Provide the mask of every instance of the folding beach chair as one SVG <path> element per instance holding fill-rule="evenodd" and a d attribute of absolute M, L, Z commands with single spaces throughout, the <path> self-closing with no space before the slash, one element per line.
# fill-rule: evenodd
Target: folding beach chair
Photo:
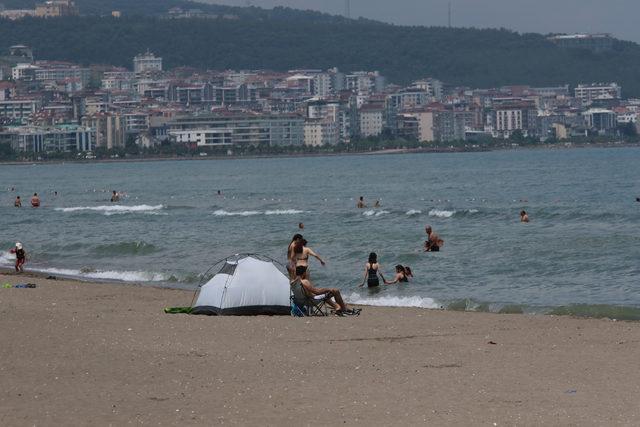
<path fill-rule="evenodd" d="M 291 284 L 291 299 L 292 315 L 305 316 L 327 316 L 326 301 L 332 297 L 329 295 L 321 295 L 319 296 L 309 295 L 304 288 L 300 280 L 296 278 Z"/>

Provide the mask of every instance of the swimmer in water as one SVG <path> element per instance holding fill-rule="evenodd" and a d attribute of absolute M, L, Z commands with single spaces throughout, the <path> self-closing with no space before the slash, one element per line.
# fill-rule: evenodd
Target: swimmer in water
<path fill-rule="evenodd" d="M 425 229 L 427 236 L 427 240 L 425 241 L 424 248 L 424 252 L 438 252 L 444 243 L 444 241 L 433 231 L 431 226 L 427 225 Z"/>
<path fill-rule="evenodd" d="M 111 199 L 110 199 L 112 203 L 114 203 L 119 202 L 120 198 L 120 195 L 115 191 L 117 190 L 113 190 L 112 193 Z"/>
<path fill-rule="evenodd" d="M 20 196 L 17 196 L 14 202 L 14 207 L 18 207 L 18 208 L 22 206 L 21 204 L 21 200 Z"/>
<path fill-rule="evenodd" d="M 381 206 L 380 200 L 376 200 L 374 206 L 374 208 L 380 208 Z"/>
<path fill-rule="evenodd" d="M 384 283 L 387 285 L 392 285 L 398 283 L 407 283 L 409 282 L 408 277 L 406 273 L 405 267 L 401 265 L 396 265 L 395 267 L 396 273 L 395 277 L 393 281 L 385 281 Z"/>
<path fill-rule="evenodd" d="M 304 225 L 301 221 L 298 225 L 298 227 L 301 231 L 302 230 L 304 229 Z"/>
<path fill-rule="evenodd" d="M 357 204 L 357 208 L 360 209 L 366 208 L 366 205 L 364 201 L 364 197 L 362 196 L 360 196 L 358 201 Z"/>
<path fill-rule="evenodd" d="M 33 208 L 36 208 L 40 206 L 40 199 L 37 193 L 34 193 L 33 197 L 31 199 L 31 204 Z"/>
<path fill-rule="evenodd" d="M 368 288 L 377 288 L 380 284 L 378 274 L 382 279 L 384 283 L 385 279 L 380 271 L 380 266 L 378 262 L 376 253 L 373 252 L 369 254 L 368 262 L 365 265 L 364 277 L 362 284 L 358 286 L 363 288 L 366 282 Z"/>
<path fill-rule="evenodd" d="M 526 211 L 522 210 L 520 213 L 520 222 L 525 223 L 526 223 L 530 222 L 528 215 Z"/>

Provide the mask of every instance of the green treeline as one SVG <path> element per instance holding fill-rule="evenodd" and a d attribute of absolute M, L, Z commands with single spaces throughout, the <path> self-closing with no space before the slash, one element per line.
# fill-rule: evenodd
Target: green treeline
<path fill-rule="evenodd" d="M 236 13 L 238 19 L 168 19 L 149 15 L 154 12 L 166 11 L 166 7 L 182 3 L 194 7 L 192 3 L 172 0 L 153 0 L 161 6 L 146 10 L 146 16 L 125 16 L 119 19 L 94 15 L 43 20 L 32 18 L 15 21 L 0 21 L 0 50 L 17 43 L 31 45 L 37 58 L 67 60 L 85 64 L 109 64 L 130 67 L 133 56 L 148 49 L 163 57 L 167 68 L 189 66 L 206 69 L 261 69 L 284 70 L 295 68 L 327 68 L 336 66 L 345 71 L 358 70 L 380 70 L 391 82 L 405 84 L 415 79 L 430 76 L 452 84 L 478 88 L 517 84 L 541 86 L 615 81 L 622 85 L 625 97 L 640 96 L 640 45 L 616 40 L 613 51 L 598 54 L 578 49 L 566 50 L 558 48 L 539 34 L 520 34 L 506 30 L 453 29 L 435 27 L 405 27 L 364 20 L 348 20 L 318 13 L 279 8 L 269 11 L 257 8 L 226 8 L 219 6 L 196 5 L 206 12 Z M 94 4 L 94 13 L 118 7 L 119 3 L 141 6 L 152 0 L 114 0 L 106 2 L 95 0 L 77 1 L 81 8 Z"/>

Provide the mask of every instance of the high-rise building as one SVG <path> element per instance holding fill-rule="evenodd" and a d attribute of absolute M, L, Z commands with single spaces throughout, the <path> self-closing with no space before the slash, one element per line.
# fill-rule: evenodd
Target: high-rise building
<path fill-rule="evenodd" d="M 47 18 L 78 15 L 79 11 L 73 0 L 50 0 L 36 5 L 35 12 L 35 16 L 43 18 Z"/>

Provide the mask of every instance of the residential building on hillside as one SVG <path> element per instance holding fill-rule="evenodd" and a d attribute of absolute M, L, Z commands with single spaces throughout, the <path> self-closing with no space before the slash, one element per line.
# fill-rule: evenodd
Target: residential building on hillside
<path fill-rule="evenodd" d="M 384 127 L 384 107 L 378 104 L 364 104 L 359 111 L 359 135 L 366 138 L 367 137 L 378 136 L 382 134 Z"/>
<path fill-rule="evenodd" d="M 163 68 L 163 60 L 161 57 L 157 57 L 149 51 L 145 52 L 147 53 L 136 55 L 133 60 L 134 69 L 134 73 L 139 74 L 154 72 L 161 72 Z"/>
<path fill-rule="evenodd" d="M 316 147 L 320 146 L 337 145 L 340 141 L 340 132 L 338 124 L 336 121 L 317 119 L 310 119 L 305 122 L 304 129 L 304 144 L 307 146 L 312 146 Z"/>
<path fill-rule="evenodd" d="M 554 43 L 561 48 L 565 48 L 584 49 L 599 53 L 611 50 L 614 44 L 614 38 L 609 34 L 566 34 L 564 35 L 556 35 L 548 37 L 548 40 Z"/>
<path fill-rule="evenodd" d="M 581 84 L 576 87 L 574 91 L 575 93 L 575 98 L 581 101 L 583 106 L 591 105 L 595 100 L 602 100 L 621 99 L 622 93 L 621 87 L 616 83 L 610 83 L 606 84 L 602 83 L 594 83 L 590 84 Z"/>
<path fill-rule="evenodd" d="M 13 149 L 19 152 L 53 152 L 57 151 L 64 152 L 79 152 L 92 151 L 93 147 L 94 129 L 75 125 L 59 125 L 61 126 L 45 127 L 26 126 L 22 127 L 10 127 L 3 131 L 0 131 L 0 142 L 10 143 Z"/>
<path fill-rule="evenodd" d="M 48 18 L 79 15 L 79 11 L 73 0 L 49 0 L 35 6 L 35 16 L 42 18 Z"/>

